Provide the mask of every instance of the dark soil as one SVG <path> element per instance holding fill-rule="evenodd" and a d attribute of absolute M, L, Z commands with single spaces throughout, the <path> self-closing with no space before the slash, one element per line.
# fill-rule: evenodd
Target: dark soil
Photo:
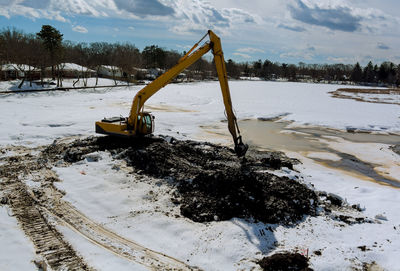
<path fill-rule="evenodd" d="M 367 251 L 371 250 L 370 249 L 364 245 L 362 246 L 358 246 L 357 248 L 364 252 Z"/>
<path fill-rule="evenodd" d="M 128 141 L 119 138 L 103 137 L 95 137 L 82 140 L 78 140 L 68 145 L 53 144 L 45 150 L 51 158 L 56 154 L 68 162 L 75 162 L 83 159 L 84 155 L 97 150 L 109 150 L 115 159 L 125 159 L 129 165 L 133 167 L 136 173 L 167 179 L 176 186 L 176 191 L 173 201 L 180 206 L 182 215 L 196 222 L 205 222 L 217 220 L 228 220 L 235 217 L 271 223 L 291 224 L 302 219 L 304 215 L 314 215 L 316 211 L 317 196 L 313 190 L 298 182 L 285 177 L 279 177 L 264 171 L 270 169 L 276 169 L 283 166 L 291 168 L 294 162 L 278 152 L 248 152 L 245 158 L 238 158 L 231 149 L 211 144 L 192 141 L 180 141 L 172 138 L 146 137 Z"/>
<path fill-rule="evenodd" d="M 308 267 L 308 259 L 304 256 L 298 253 L 292 253 L 286 252 L 284 253 L 278 253 L 268 257 L 265 257 L 258 262 L 264 271 L 311 271 L 314 270 Z"/>
<path fill-rule="evenodd" d="M 317 250 L 313 252 L 315 255 L 320 256 L 322 255 L 322 252 L 319 250 Z"/>

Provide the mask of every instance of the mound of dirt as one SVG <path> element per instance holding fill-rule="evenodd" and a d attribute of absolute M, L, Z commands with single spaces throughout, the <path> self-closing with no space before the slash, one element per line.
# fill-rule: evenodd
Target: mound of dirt
<path fill-rule="evenodd" d="M 285 177 L 278 177 L 265 171 L 279 168 L 283 166 L 292 168 L 294 161 L 287 158 L 281 153 L 275 152 L 249 152 L 245 158 L 238 158 L 231 149 L 211 144 L 192 141 L 180 141 L 172 138 L 148 137 L 128 141 L 109 137 L 97 137 L 75 141 L 66 148 L 53 146 L 48 148 L 46 152 L 57 152 L 66 162 L 75 162 L 80 160 L 88 153 L 100 150 L 108 150 L 117 159 L 124 159 L 138 173 L 171 180 L 176 187 L 174 202 L 180 205 L 181 214 L 196 222 L 205 222 L 217 220 L 228 220 L 235 217 L 260 221 L 267 223 L 279 223 L 288 224 L 298 221 L 305 215 L 311 215 L 315 214 L 317 199 L 315 192 L 303 184 Z"/>
<path fill-rule="evenodd" d="M 312 269 L 308 267 L 308 259 L 304 256 L 298 253 L 292 253 L 287 252 L 283 253 L 278 253 L 268 257 L 265 257 L 261 260 L 258 263 L 264 271 L 312 271 Z"/>

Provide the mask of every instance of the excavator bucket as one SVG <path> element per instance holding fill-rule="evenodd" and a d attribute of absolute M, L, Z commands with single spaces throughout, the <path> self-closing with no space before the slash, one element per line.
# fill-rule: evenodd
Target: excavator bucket
<path fill-rule="evenodd" d="M 248 149 L 248 145 L 246 144 L 240 144 L 242 145 L 237 145 L 235 148 L 235 152 L 238 157 L 241 157 L 245 155 Z"/>
<path fill-rule="evenodd" d="M 242 140 L 241 136 L 239 136 L 238 139 L 238 143 L 236 144 L 234 149 L 237 156 L 240 157 L 244 156 L 246 153 L 248 149 L 248 145 L 243 143 Z"/>

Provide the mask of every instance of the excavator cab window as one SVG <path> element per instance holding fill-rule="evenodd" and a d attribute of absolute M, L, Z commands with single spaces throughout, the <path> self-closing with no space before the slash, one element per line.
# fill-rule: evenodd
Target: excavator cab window
<path fill-rule="evenodd" d="M 146 127 L 146 129 L 148 133 L 152 133 L 153 131 L 152 119 L 151 115 L 147 114 L 143 117 L 144 124 Z"/>

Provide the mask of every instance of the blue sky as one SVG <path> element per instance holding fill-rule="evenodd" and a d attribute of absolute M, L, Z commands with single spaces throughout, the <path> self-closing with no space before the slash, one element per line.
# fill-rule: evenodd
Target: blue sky
<path fill-rule="evenodd" d="M 27 33 L 37 33 L 43 24 L 50 24 L 64 34 L 64 39 L 79 42 L 105 41 L 110 42 L 131 42 L 141 49 L 145 46 L 155 44 L 168 49 L 173 49 L 181 52 L 192 46 L 208 29 L 212 29 L 221 37 L 225 58 L 241 62 L 260 59 L 290 63 L 354 63 L 358 61 L 364 65 L 371 60 L 375 63 L 390 61 L 400 63 L 400 19 L 400 2 L 396 0 L 257 0 L 249 1 L 231 0 L 90 0 L 0 0 L 0 28 L 15 27 Z"/>

